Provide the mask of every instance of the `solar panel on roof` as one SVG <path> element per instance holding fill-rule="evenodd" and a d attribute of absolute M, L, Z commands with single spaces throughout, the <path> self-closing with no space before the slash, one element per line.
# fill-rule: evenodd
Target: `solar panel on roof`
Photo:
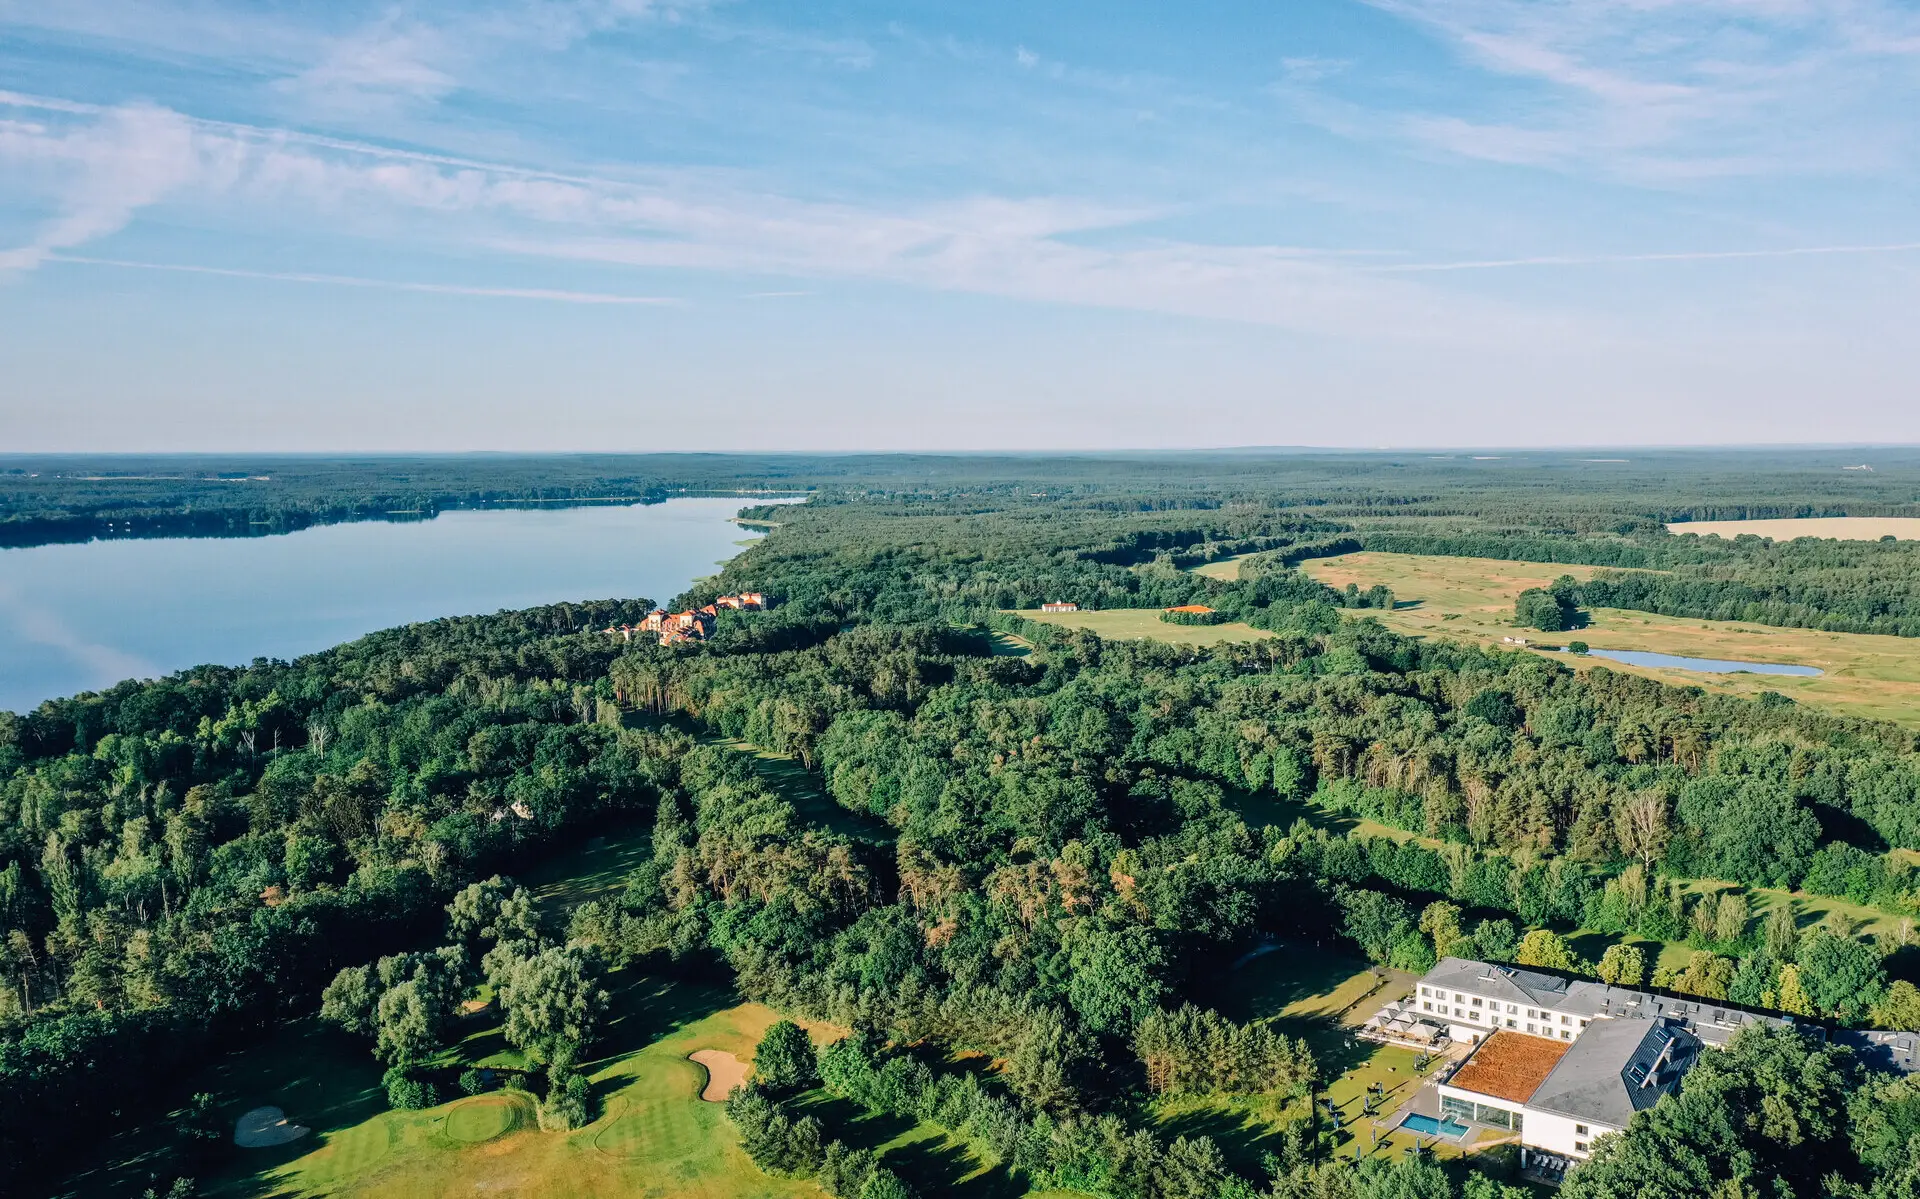
<path fill-rule="evenodd" d="M 1630 1081 L 1636 1085 L 1643 1083 L 1647 1076 L 1647 1068 L 1643 1065 L 1635 1064 L 1629 1072 Z"/>

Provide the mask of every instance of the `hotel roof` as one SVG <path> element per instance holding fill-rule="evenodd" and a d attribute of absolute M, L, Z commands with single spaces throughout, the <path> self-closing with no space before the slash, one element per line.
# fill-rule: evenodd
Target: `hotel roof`
<path fill-rule="evenodd" d="M 1581 980 L 1570 980 L 1534 970 L 1448 956 L 1419 981 L 1426 985 L 1470 991 L 1506 1002 L 1531 1005 L 1581 1017 L 1623 1017 L 1647 1020 L 1674 1019 L 1684 1021 L 1689 1031 L 1708 1044 L 1722 1047 L 1744 1025 L 1755 1022 L 1774 1024 L 1784 1023 L 1779 1017 L 1743 1011 L 1722 1001 L 1662 995 L 1649 991 Z"/>
<path fill-rule="evenodd" d="M 1573 1047 L 1574 1043 L 1547 1039 L 1514 1032 L 1498 1031 L 1483 1040 L 1449 1079 L 1448 1086 L 1518 1103 L 1527 1103 Z"/>
<path fill-rule="evenodd" d="M 1573 1044 L 1529 1100 L 1530 1107 L 1624 1129 L 1635 1112 L 1652 1107 L 1659 1098 L 1678 1089 L 1681 1077 L 1697 1059 L 1704 1043 L 1676 1023 L 1665 1020 L 1600 1020 L 1591 1025 Z"/>

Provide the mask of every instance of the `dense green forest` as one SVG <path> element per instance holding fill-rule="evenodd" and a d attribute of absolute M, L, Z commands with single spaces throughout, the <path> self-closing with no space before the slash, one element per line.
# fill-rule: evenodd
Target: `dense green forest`
<path fill-rule="evenodd" d="M 197 669 L 0 718 L 0 1184 L 26 1189 L 103 1115 L 178 1104 L 170 1079 L 209 1046 L 314 1010 L 367 1037 L 399 1106 L 430 1100 L 418 1071 L 462 995 L 485 982 L 545 1074 L 542 1118 L 569 1127 L 587 1115 L 574 1064 L 595 1035 L 596 973 L 627 961 L 730 976 L 748 997 L 856 1032 L 811 1063 L 787 1046 L 789 1069 L 861 1104 L 967 1127 L 1032 1183 L 1118 1197 L 1498 1195 L 1494 1180 L 1422 1163 L 1332 1164 L 1310 1119 L 1258 1177 L 1233 1166 L 1206 1136 L 1165 1138 L 1135 1118 L 1144 1096 L 1192 1089 L 1306 1092 L 1317 1072 L 1304 1047 L 1195 1005 L 1224 966 L 1268 940 L 1345 941 L 1378 962 L 1418 971 L 1446 952 L 1533 964 L 1851 1024 L 1920 1028 L 1909 946 L 1760 916 L 1739 887 L 1704 897 L 1694 880 L 1815 891 L 1903 917 L 1914 913 L 1920 821 L 1920 754 L 1909 732 L 1807 711 L 1775 695 L 1752 702 L 1458 644 L 1412 640 L 1338 611 L 1383 601 L 1313 583 L 1288 563 L 1351 541 L 1377 465 L 1313 464 L 1348 478 L 1319 506 L 1229 499 L 1274 474 L 1228 461 L 1206 489 L 1057 474 L 1054 491 L 951 474 L 921 486 L 836 482 L 679 602 L 759 589 L 772 610 L 723 613 L 710 641 L 666 647 L 613 640 L 595 630 L 639 618 L 649 600 L 601 601 L 406 626 L 291 663 Z M 1751 1039 L 1609 1149 L 1573 1186 L 1624 1195 L 1649 1157 L 1669 1163 L 1639 1194 L 1902 1194 L 1920 1099 L 1789 1033 Z M 650 823 L 652 851 L 616 900 L 582 906 L 563 936 L 530 925 L 509 875 L 593 830 L 633 819 Z M 823 1140 L 772 1079 L 728 1105 L 755 1160 L 842 1194 L 892 1193 L 872 1162 Z M 1104 609 L 1204 604 L 1275 635 L 1205 651 L 1042 626 L 1003 614 L 1052 598 Z M 849 816 L 801 813 L 709 734 L 794 756 Z M 1567 940 L 1575 928 L 1691 946 L 1685 969 L 1659 969 L 1630 950 L 1583 962 Z M 1514 472 L 1477 492 L 1476 522 L 1523 511 L 1535 476 Z M 989 1076 L 952 1074 L 913 1047 L 925 1043 L 984 1050 L 1005 1065 Z M 1404 507 L 1468 504 L 1410 468 Z M 1181 568 L 1249 553 L 1230 583 Z M 1891 507 L 1895 487 L 1882 476 L 1833 483 L 1860 491 Z M 1569 485 L 1563 512 L 1596 511 L 1598 490 Z M 1032 653 L 996 655 L 992 632 L 1018 632 Z M 1570 529 L 1549 538 L 1666 536 Z M 1308 814 L 1366 821 L 1344 835 Z"/>
<path fill-rule="evenodd" d="M 816 492 L 832 502 L 888 499 L 916 507 L 954 503 L 1081 513 L 1257 511 L 1315 522 L 1322 535 L 1291 550 L 1296 559 L 1359 549 L 1565 562 L 1621 568 L 1585 585 L 1584 603 L 1677 615 L 1859 632 L 1920 636 L 1920 544 L 1701 538 L 1668 534 L 1667 522 L 1771 517 L 1920 515 L 1920 454 L 1876 450 L 1874 472 L 1847 471 L 1862 451 L 1636 451 L 1630 460 L 1540 451 L 1521 455 L 1408 455 L 1248 450 L 1234 453 L 1159 455 L 632 455 L 365 457 L 0 457 L 0 545 L 19 546 L 105 537 L 260 536 L 351 520 L 420 520 L 454 508 L 660 500 L 681 493 Z"/>

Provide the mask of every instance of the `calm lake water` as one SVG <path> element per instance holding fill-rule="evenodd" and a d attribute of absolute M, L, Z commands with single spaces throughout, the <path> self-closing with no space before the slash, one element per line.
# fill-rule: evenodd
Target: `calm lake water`
<path fill-rule="evenodd" d="M 153 677 L 202 663 L 243 664 L 257 657 L 292 659 L 379 629 L 443 616 L 474 614 L 568 600 L 642 597 L 665 603 L 739 551 L 739 542 L 758 536 L 728 520 L 751 499 L 686 498 L 653 505 L 451 512 L 418 523 L 353 522 L 263 538 L 127 540 L 0 550 L 0 710 L 27 711 L 46 698 L 101 688 L 128 677 Z"/>
<path fill-rule="evenodd" d="M 1822 675 L 1822 669 L 1807 666 L 1686 657 L 1646 651 L 1609 650 L 1594 648 L 1588 651 L 1593 656 L 1645 667 L 1667 667 L 1707 673 L 1747 673 L 1809 677 Z"/>

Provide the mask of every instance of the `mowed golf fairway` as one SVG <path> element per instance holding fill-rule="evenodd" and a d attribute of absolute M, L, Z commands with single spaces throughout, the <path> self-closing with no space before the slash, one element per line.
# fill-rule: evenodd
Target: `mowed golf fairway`
<path fill-rule="evenodd" d="M 1150 639 L 1173 643 L 1205 646 L 1231 642 L 1244 642 L 1270 637 L 1271 633 L 1237 622 L 1211 626 L 1188 626 L 1171 624 L 1160 619 L 1160 609 L 1116 609 L 1101 611 L 1085 611 L 1069 613 L 1044 613 L 1037 610 L 1023 610 L 1014 614 L 1039 622 L 1072 628 L 1085 628 L 1107 639 Z"/>
<path fill-rule="evenodd" d="M 1816 666 L 1826 673 L 1818 677 L 1704 673 L 1668 668 L 1647 668 L 1556 653 L 1549 656 L 1578 669 L 1605 668 L 1746 696 L 1769 690 L 1833 711 L 1920 727 L 1920 639 L 1783 628 L 1745 622 L 1711 621 L 1613 609 L 1591 610 L 1592 625 L 1572 633 L 1546 635 L 1512 626 L 1513 600 L 1524 588 L 1546 586 L 1563 574 L 1586 580 L 1596 572 L 1591 566 L 1367 552 L 1303 562 L 1303 571 L 1332 586 L 1385 584 L 1394 591 L 1398 607 L 1389 613 L 1366 609 L 1353 614 L 1377 617 L 1399 632 L 1500 644 L 1504 636 L 1520 636 L 1560 643 L 1577 638 L 1596 648 L 1651 651 L 1683 656 Z"/>

